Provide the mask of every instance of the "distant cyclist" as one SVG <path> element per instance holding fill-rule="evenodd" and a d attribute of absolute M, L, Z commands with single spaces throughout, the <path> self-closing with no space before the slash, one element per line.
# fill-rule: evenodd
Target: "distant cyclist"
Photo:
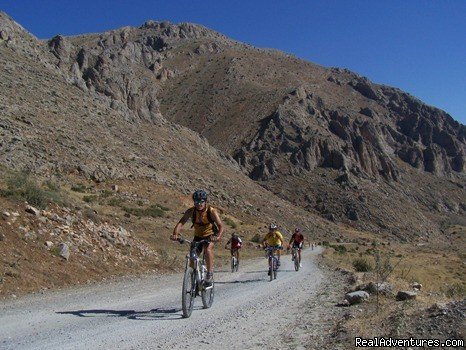
<path fill-rule="evenodd" d="M 235 233 L 232 233 L 231 237 L 227 243 L 226 242 L 225 249 L 229 248 L 228 247 L 229 244 L 230 246 L 230 248 L 231 256 L 235 256 L 238 262 L 239 262 L 239 250 L 241 249 L 242 245 L 242 241 L 240 237 Z"/>
<path fill-rule="evenodd" d="M 298 256 L 300 267 L 302 267 L 301 260 L 301 250 L 303 246 L 304 238 L 304 237 L 301 232 L 301 229 L 297 227 L 294 232 L 289 242 L 289 246 L 288 249 L 292 248 L 297 249 L 298 253 Z"/>
<path fill-rule="evenodd" d="M 280 259 L 281 253 L 280 249 L 282 249 L 284 242 L 283 236 L 278 230 L 278 228 L 276 224 L 272 223 L 269 227 L 269 231 L 264 238 L 262 243 L 265 247 L 266 246 L 274 247 L 278 249 L 278 265 L 280 265 Z"/>
<path fill-rule="evenodd" d="M 190 219 L 192 220 L 194 231 L 194 242 L 198 242 L 204 240 L 208 242 L 204 244 L 207 273 L 205 283 L 207 287 L 212 285 L 213 277 L 213 263 L 214 257 L 213 250 L 214 244 L 212 243 L 220 240 L 224 231 L 224 227 L 217 210 L 208 204 L 207 193 L 203 190 L 196 190 L 193 195 L 194 206 L 188 209 L 175 227 L 172 235 L 170 238 L 177 241 L 184 224 Z M 217 235 L 213 235 L 217 229 L 218 229 Z"/>

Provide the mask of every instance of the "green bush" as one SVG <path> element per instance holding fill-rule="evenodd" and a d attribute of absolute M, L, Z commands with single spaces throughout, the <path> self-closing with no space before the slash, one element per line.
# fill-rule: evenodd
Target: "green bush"
<path fill-rule="evenodd" d="M 41 209 L 44 209 L 49 201 L 60 202 L 60 195 L 58 191 L 58 188 L 50 183 L 46 184 L 49 189 L 43 189 L 32 179 L 30 177 L 29 173 L 25 172 L 11 172 L 7 178 L 6 182 L 7 188 L 1 191 L 1 195 L 7 197 L 12 197 L 17 199 L 26 201 L 30 204 Z"/>
<path fill-rule="evenodd" d="M 227 217 L 224 220 L 226 224 L 230 226 L 230 227 L 234 229 L 238 227 L 237 226 L 236 222 L 235 222 L 231 219 Z"/>
<path fill-rule="evenodd" d="M 333 250 L 334 248 L 336 252 L 340 254 L 344 254 L 347 253 L 347 248 L 343 245 L 331 245 L 329 246 L 333 248 Z"/>
<path fill-rule="evenodd" d="M 86 186 L 82 184 L 76 184 L 77 185 L 73 185 L 71 188 L 72 191 L 80 193 L 85 193 L 86 191 Z"/>
<path fill-rule="evenodd" d="M 252 237 L 250 241 L 256 243 L 261 243 L 263 239 L 263 237 L 258 233 L 256 234 Z"/>
<path fill-rule="evenodd" d="M 96 201 L 98 198 L 98 196 L 94 195 L 87 195 L 83 197 L 83 201 L 87 203 L 91 203 Z"/>
<path fill-rule="evenodd" d="M 353 261 L 353 266 L 357 272 L 367 272 L 372 270 L 373 268 L 371 264 L 367 259 L 363 258 L 358 258 Z"/>
<path fill-rule="evenodd" d="M 449 298 L 460 299 L 464 299 L 466 296 L 466 288 L 465 284 L 459 283 L 452 283 L 454 284 L 449 284 L 445 285 L 442 289 L 443 293 Z"/>
<path fill-rule="evenodd" d="M 114 197 L 113 197 L 108 200 L 107 204 L 111 206 L 121 206 L 124 201 L 122 198 Z"/>

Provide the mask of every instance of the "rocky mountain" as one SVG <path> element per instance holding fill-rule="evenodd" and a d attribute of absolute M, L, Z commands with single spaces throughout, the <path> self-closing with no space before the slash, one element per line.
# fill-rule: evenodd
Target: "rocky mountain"
<path fill-rule="evenodd" d="M 111 178 L 148 176 L 161 183 L 189 192 L 202 178 L 191 174 L 205 174 L 205 187 L 222 188 L 225 205 L 247 201 L 255 206 L 267 199 L 289 207 L 285 212 L 320 222 L 316 214 L 328 222 L 342 222 L 353 227 L 402 239 L 437 237 L 445 222 L 461 220 L 466 210 L 466 128 L 447 114 L 398 89 L 372 83 L 368 79 L 344 69 L 323 67 L 274 50 L 259 49 L 235 41 L 199 25 L 148 21 L 138 28 L 126 27 L 103 33 L 65 37 L 58 35 L 49 40 L 39 41 L 3 14 L 0 21 L 2 80 L 2 126 L 5 139 L 0 155 L 3 161 L 15 168 L 27 166 L 35 171 L 75 171 L 99 181 Z M 269 218 L 277 214 L 268 211 Z"/>
<path fill-rule="evenodd" d="M 158 103 L 150 97 L 158 91 L 161 79 L 150 70 L 140 66 L 145 56 L 132 53 L 128 62 L 120 55 L 121 62 L 116 67 L 124 67 L 128 75 L 102 69 L 108 76 L 92 83 L 98 75 L 95 65 L 99 59 L 92 55 L 86 56 L 83 49 L 76 50 L 79 57 L 86 57 L 81 66 L 84 78 L 73 75 L 79 65 L 60 57 L 59 53 L 72 52 L 75 44 L 65 43 L 68 39 L 57 37 L 47 42 L 42 42 L 33 37 L 6 15 L 2 14 L 0 21 L 0 30 L 3 39 L 0 45 L 1 86 L 0 101 L 0 158 L 3 164 L 12 169 L 24 169 L 43 177 L 65 179 L 78 176 L 99 183 L 120 180 L 132 182 L 136 180 L 150 180 L 154 187 L 161 186 L 187 196 L 197 187 L 209 188 L 214 202 L 221 207 L 264 221 L 283 220 L 289 223 L 299 222 L 310 231 L 316 231 L 319 225 L 329 225 L 299 208 L 264 189 L 244 174 L 232 157 L 212 147 L 206 139 L 190 129 L 168 121 L 160 114 Z M 111 97 L 111 88 L 120 91 L 122 101 Z M 100 47 L 98 36 L 91 35 L 92 40 Z M 275 202 L 279 210 L 275 210 L 268 205 Z M 70 64 L 71 72 L 66 69 L 65 60 Z M 89 37 L 72 38 L 79 42 Z M 140 79 L 135 79 L 133 74 L 141 73 Z M 145 74 L 152 74 L 153 80 L 146 78 Z M 144 90 L 144 86 L 152 88 L 152 92 Z M 154 51 L 154 60 L 160 54 Z M 121 91 L 115 87 L 121 83 Z M 132 29 L 121 29 L 125 32 Z"/>

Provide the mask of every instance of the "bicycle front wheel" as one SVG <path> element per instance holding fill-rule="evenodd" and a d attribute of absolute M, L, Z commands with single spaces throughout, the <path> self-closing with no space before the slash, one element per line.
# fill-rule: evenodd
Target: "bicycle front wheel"
<path fill-rule="evenodd" d="M 299 271 L 300 265 L 300 264 L 299 260 L 298 255 L 295 255 L 294 263 L 295 271 Z"/>
<path fill-rule="evenodd" d="M 274 275 L 273 277 L 274 273 L 273 258 L 269 258 L 269 271 L 270 281 L 273 281 Z"/>
<path fill-rule="evenodd" d="M 183 281 L 182 300 L 182 310 L 184 318 L 189 318 L 192 312 L 194 304 L 194 299 L 196 291 L 196 279 L 194 271 L 192 268 L 188 267 L 185 272 Z"/>
<path fill-rule="evenodd" d="M 235 257 L 232 256 L 231 261 L 231 271 L 234 272 L 235 272 Z"/>
<path fill-rule="evenodd" d="M 207 289 L 203 288 L 202 289 L 201 294 L 203 306 L 206 309 L 211 307 L 214 299 L 214 295 L 215 285 L 214 281 L 212 281 L 212 286 Z"/>

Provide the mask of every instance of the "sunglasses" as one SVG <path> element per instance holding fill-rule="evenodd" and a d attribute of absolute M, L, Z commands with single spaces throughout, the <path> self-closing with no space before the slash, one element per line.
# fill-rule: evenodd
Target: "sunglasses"
<path fill-rule="evenodd" d="M 194 201 L 195 206 L 196 205 L 200 205 L 205 203 L 207 201 L 203 200 L 196 200 L 198 201 Z"/>

